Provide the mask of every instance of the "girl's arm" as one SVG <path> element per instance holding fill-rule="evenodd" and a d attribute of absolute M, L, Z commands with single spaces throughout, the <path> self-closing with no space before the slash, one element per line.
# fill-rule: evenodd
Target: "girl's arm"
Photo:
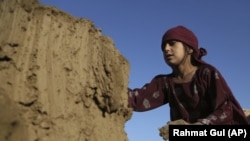
<path fill-rule="evenodd" d="M 242 110 L 240 106 L 234 97 L 230 89 L 225 80 L 219 71 L 215 69 L 208 69 L 206 70 L 207 76 L 207 83 L 208 89 L 207 94 L 207 98 L 212 108 L 207 110 L 211 110 L 211 114 L 207 117 L 203 119 L 201 119 L 198 121 L 204 124 L 216 125 L 221 124 L 233 124 L 235 123 L 233 117 L 234 119 L 235 110 L 240 111 Z M 240 114 L 238 117 L 243 117 L 242 119 L 238 119 L 236 120 L 240 120 L 244 119 L 244 115 L 242 115 L 239 113 L 236 114 Z"/>
<path fill-rule="evenodd" d="M 128 88 L 128 93 L 129 107 L 133 108 L 134 110 L 139 112 L 146 111 L 156 108 L 167 103 L 168 101 L 167 90 L 168 92 L 168 85 L 166 75 L 158 75 L 152 79 L 150 83 L 146 83 L 142 88 L 138 88 L 132 89 Z"/>

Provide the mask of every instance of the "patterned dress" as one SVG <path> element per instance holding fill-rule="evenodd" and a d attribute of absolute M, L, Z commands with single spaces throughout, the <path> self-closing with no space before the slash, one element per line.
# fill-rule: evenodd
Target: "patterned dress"
<path fill-rule="evenodd" d="M 170 116 L 171 120 L 183 119 L 188 122 L 193 123 L 198 121 L 204 124 L 209 125 L 215 125 L 238 124 L 249 124 L 241 106 L 240 105 L 233 95 L 233 94 L 220 72 L 214 67 L 208 64 L 200 65 L 194 75 L 194 76 L 190 82 L 186 83 L 177 84 L 172 81 L 172 74 L 162 75 L 158 75 L 152 79 L 150 83 L 145 84 L 142 88 L 128 89 L 129 93 L 129 107 L 131 107 L 136 111 L 147 111 L 158 107 L 168 103 L 170 107 Z"/>

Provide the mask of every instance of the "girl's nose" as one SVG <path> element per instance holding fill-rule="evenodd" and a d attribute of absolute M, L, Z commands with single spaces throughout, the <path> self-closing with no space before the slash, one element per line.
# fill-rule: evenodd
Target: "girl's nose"
<path fill-rule="evenodd" d="M 163 47 L 163 50 L 164 52 L 168 52 L 170 49 L 170 45 L 168 43 L 164 45 L 166 46 Z"/>

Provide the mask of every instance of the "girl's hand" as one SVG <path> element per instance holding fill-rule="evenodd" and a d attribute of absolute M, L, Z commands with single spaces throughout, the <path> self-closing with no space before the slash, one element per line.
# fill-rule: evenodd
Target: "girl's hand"
<path fill-rule="evenodd" d="M 159 129 L 160 135 L 164 140 L 168 140 L 169 138 L 169 125 L 203 125 L 203 124 L 199 122 L 191 123 L 184 121 L 186 120 L 180 119 L 178 120 L 166 122 L 168 123 L 164 126 L 160 128 Z"/>

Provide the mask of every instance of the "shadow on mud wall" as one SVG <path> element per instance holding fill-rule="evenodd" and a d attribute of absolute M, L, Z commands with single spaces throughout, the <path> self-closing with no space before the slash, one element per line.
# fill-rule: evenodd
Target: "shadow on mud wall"
<path fill-rule="evenodd" d="M 0 89 L 0 130 L 0 141 L 27 141 L 27 129 L 25 125 L 24 126 L 24 121 L 21 120 L 20 113 L 18 112 L 20 112 L 12 100 L 9 98 L 7 93 L 1 88 Z"/>

